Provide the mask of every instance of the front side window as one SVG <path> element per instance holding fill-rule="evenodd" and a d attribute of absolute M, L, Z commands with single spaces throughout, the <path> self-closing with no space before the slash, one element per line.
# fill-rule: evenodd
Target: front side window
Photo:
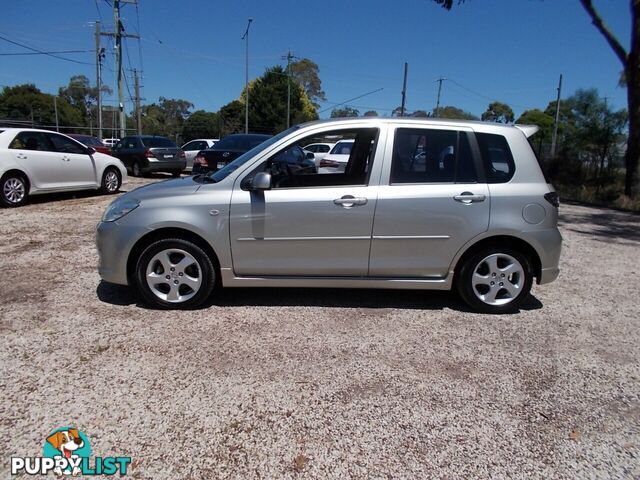
<path fill-rule="evenodd" d="M 246 178 L 250 179 L 259 171 L 271 173 L 272 188 L 286 188 L 319 187 L 351 185 L 366 185 L 373 161 L 379 130 L 375 127 L 325 132 L 301 139 L 279 151 L 252 171 Z M 312 154 L 305 152 L 302 147 L 312 141 L 326 141 L 337 137 L 343 138 L 348 146 L 350 153 L 341 153 L 334 156 L 330 154 L 317 162 Z"/>
<path fill-rule="evenodd" d="M 477 181 L 477 177 L 467 133 L 453 130 L 446 130 L 410 128 L 398 128 L 395 134 L 390 180 L 391 184 L 414 183 L 472 183 Z"/>
<path fill-rule="evenodd" d="M 55 151 L 46 135 L 42 132 L 25 131 L 17 134 L 8 147 L 11 149 L 19 149 L 41 151 Z"/>
<path fill-rule="evenodd" d="M 61 135 L 53 134 L 48 134 L 54 147 L 57 152 L 65 153 L 78 154 L 86 154 L 86 150 L 78 143 L 68 138 Z"/>
<path fill-rule="evenodd" d="M 488 183 L 503 183 L 507 182 L 512 178 L 515 171 L 515 166 L 513 157 L 506 138 L 502 135 L 483 133 L 476 133 L 476 136 L 480 150 Z"/>

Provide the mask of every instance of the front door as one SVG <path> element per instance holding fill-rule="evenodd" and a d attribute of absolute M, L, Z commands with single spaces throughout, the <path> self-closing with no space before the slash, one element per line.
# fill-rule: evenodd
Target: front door
<path fill-rule="evenodd" d="M 306 138 L 289 145 L 243 177 L 236 181 L 231 203 L 230 230 L 234 273 L 238 275 L 283 276 L 367 276 L 372 227 L 378 186 L 369 184 L 369 173 L 372 169 L 378 129 L 352 129 L 330 134 L 348 136 L 359 141 L 360 148 L 355 148 L 345 173 L 333 174 L 318 174 L 314 160 L 306 157 L 299 146 L 309 143 Z M 269 172 L 272 177 L 272 189 L 264 191 L 248 191 L 247 182 L 259 171 Z"/>
<path fill-rule="evenodd" d="M 470 133 L 460 129 L 432 128 L 396 128 L 393 144 L 388 146 L 385 161 L 385 170 L 379 192 L 372 239 L 370 266 L 370 275 L 376 277 L 445 277 L 456 253 L 471 239 L 487 230 L 489 221 L 490 201 L 488 187 L 477 174 L 481 169 L 476 155 L 472 154 Z"/>

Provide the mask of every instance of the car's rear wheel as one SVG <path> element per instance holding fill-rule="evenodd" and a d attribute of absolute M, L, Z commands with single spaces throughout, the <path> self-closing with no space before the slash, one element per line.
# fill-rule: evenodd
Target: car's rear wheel
<path fill-rule="evenodd" d="M 458 291 L 465 302 L 474 309 L 481 312 L 498 314 L 516 311 L 529 295 L 533 279 L 533 270 L 529 258 L 518 251 L 508 248 L 494 247 L 477 252 L 466 259 L 459 272 L 457 283 Z"/>
<path fill-rule="evenodd" d="M 177 178 L 181 176 L 182 171 L 175 171 L 171 172 L 172 177 Z"/>
<path fill-rule="evenodd" d="M 121 180 L 119 172 L 114 168 L 107 168 L 103 175 L 101 186 L 101 192 L 105 194 L 112 194 L 116 193 L 119 189 L 121 185 Z"/>
<path fill-rule="evenodd" d="M 24 176 L 18 173 L 9 173 L 4 175 L 0 181 L 0 203 L 6 207 L 17 207 L 26 204 L 28 199 L 28 185 Z"/>
<path fill-rule="evenodd" d="M 200 247 L 189 241 L 182 239 L 167 239 L 155 242 L 146 248 L 139 258 L 136 268 L 136 282 L 139 290 L 147 303 L 152 306 L 164 309 L 186 309 L 198 306 L 208 298 L 214 288 L 216 279 L 216 270 L 210 258 Z"/>

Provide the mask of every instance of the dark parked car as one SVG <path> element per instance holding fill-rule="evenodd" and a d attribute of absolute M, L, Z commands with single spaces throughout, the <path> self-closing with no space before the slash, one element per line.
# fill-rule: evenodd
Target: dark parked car
<path fill-rule="evenodd" d="M 112 148 L 112 155 L 120 159 L 132 174 L 134 176 L 140 176 L 146 173 L 155 172 L 167 172 L 176 177 L 186 168 L 186 160 L 184 152 L 176 146 L 174 142 L 165 137 L 159 136 L 143 136 L 129 136 L 122 139 Z"/>
<path fill-rule="evenodd" d="M 94 148 L 98 152 L 103 153 L 111 156 L 111 148 L 102 143 L 99 139 L 95 137 L 90 135 L 80 134 L 70 134 L 67 136 L 71 137 L 85 145 L 85 146 Z"/>
<path fill-rule="evenodd" d="M 208 149 L 200 151 L 195 157 L 192 171 L 195 174 L 207 173 L 212 171 L 216 171 L 237 158 L 244 153 L 250 150 L 271 137 L 270 135 L 254 134 L 234 134 L 226 137 L 219 141 L 212 147 Z"/>

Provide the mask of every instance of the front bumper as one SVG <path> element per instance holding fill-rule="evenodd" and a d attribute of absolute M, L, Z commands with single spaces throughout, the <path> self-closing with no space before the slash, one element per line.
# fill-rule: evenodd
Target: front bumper
<path fill-rule="evenodd" d="M 98 267 L 98 271 L 101 278 L 105 281 L 112 283 L 124 285 L 128 285 L 127 265 L 128 257 L 136 241 L 144 235 L 149 230 L 135 226 L 128 226 L 122 225 L 116 222 L 99 222 L 96 228 L 96 244 L 99 256 Z"/>

